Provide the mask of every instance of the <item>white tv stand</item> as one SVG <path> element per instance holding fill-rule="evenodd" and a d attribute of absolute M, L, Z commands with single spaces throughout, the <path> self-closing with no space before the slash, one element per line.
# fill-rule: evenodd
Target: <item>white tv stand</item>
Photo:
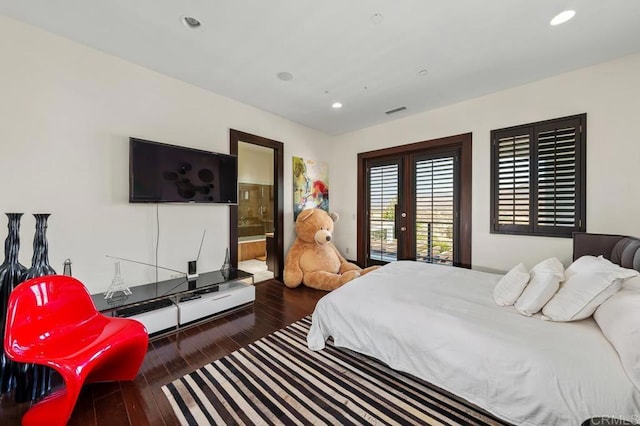
<path fill-rule="evenodd" d="M 118 294 L 106 301 L 103 294 L 92 295 L 93 302 L 103 315 L 136 319 L 144 324 L 151 337 L 156 337 L 218 317 L 251 305 L 255 299 L 254 275 L 243 271 L 233 269 L 225 276 L 219 271 L 203 273 L 191 281 L 185 278 L 175 279 L 131 287 L 131 295 Z"/>

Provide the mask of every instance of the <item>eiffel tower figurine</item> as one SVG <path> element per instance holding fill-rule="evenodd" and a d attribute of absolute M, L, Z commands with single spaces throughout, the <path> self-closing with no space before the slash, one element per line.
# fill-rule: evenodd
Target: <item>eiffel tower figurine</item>
<path fill-rule="evenodd" d="M 119 292 L 121 292 L 127 296 L 132 294 L 132 293 L 127 285 L 124 282 L 121 275 L 120 266 L 120 261 L 115 262 L 115 275 L 113 279 L 111 284 L 107 290 L 104 297 L 106 299 L 110 299 Z"/>

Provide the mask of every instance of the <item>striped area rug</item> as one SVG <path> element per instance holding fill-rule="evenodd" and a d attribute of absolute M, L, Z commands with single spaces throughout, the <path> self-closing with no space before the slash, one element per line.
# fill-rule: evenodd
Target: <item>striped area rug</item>
<path fill-rule="evenodd" d="M 270 424 L 331 425 L 366 424 L 407 425 L 429 424 L 464 425 L 501 425 L 505 423 L 475 406 L 432 385 L 407 374 L 394 371 L 376 360 L 333 346 L 330 341 L 324 350 L 316 352 L 308 350 L 305 339 L 312 320 L 307 317 L 254 343 L 168 384 L 162 388 L 181 423 L 185 425 L 228 424 Z"/>

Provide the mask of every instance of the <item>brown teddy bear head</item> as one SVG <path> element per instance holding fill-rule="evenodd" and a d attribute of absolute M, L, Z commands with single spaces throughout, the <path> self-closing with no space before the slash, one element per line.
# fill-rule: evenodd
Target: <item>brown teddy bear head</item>
<path fill-rule="evenodd" d="M 317 208 L 302 211 L 298 216 L 296 223 L 296 233 L 299 239 L 308 243 L 326 244 L 327 242 L 331 241 L 334 228 L 334 224 L 338 219 L 338 215 L 332 212 L 328 213 L 325 211 Z"/>

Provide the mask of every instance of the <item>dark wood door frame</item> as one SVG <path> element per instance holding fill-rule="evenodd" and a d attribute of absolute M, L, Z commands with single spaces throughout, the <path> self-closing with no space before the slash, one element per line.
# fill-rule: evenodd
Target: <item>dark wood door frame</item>
<path fill-rule="evenodd" d="M 284 181 L 283 177 L 284 163 L 284 146 L 282 142 L 243 132 L 234 129 L 230 129 L 230 154 L 234 155 L 238 155 L 238 143 L 243 142 L 270 148 L 274 150 L 274 162 L 273 166 L 274 174 L 274 210 L 276 213 L 274 216 L 274 235 L 276 239 L 276 248 L 277 258 L 275 278 L 282 280 L 284 261 L 284 248 L 283 244 L 284 236 Z M 230 205 L 230 212 L 229 245 L 230 261 L 233 266 L 237 268 L 238 262 L 238 205 Z"/>
<path fill-rule="evenodd" d="M 357 259 L 359 264 L 365 266 L 367 257 L 366 250 L 367 210 L 365 204 L 367 200 L 367 190 L 366 186 L 367 178 L 366 163 L 372 160 L 395 155 L 409 154 L 408 158 L 423 150 L 448 149 L 458 150 L 459 154 L 460 181 L 459 186 L 459 217 L 460 221 L 459 238 L 459 261 L 455 266 L 471 267 L 471 247 L 472 171 L 472 133 L 458 135 L 371 151 L 358 154 L 357 233 Z M 404 191 L 410 191 L 410 185 L 404 185 Z M 410 169 L 410 165 L 406 165 L 405 169 Z"/>

